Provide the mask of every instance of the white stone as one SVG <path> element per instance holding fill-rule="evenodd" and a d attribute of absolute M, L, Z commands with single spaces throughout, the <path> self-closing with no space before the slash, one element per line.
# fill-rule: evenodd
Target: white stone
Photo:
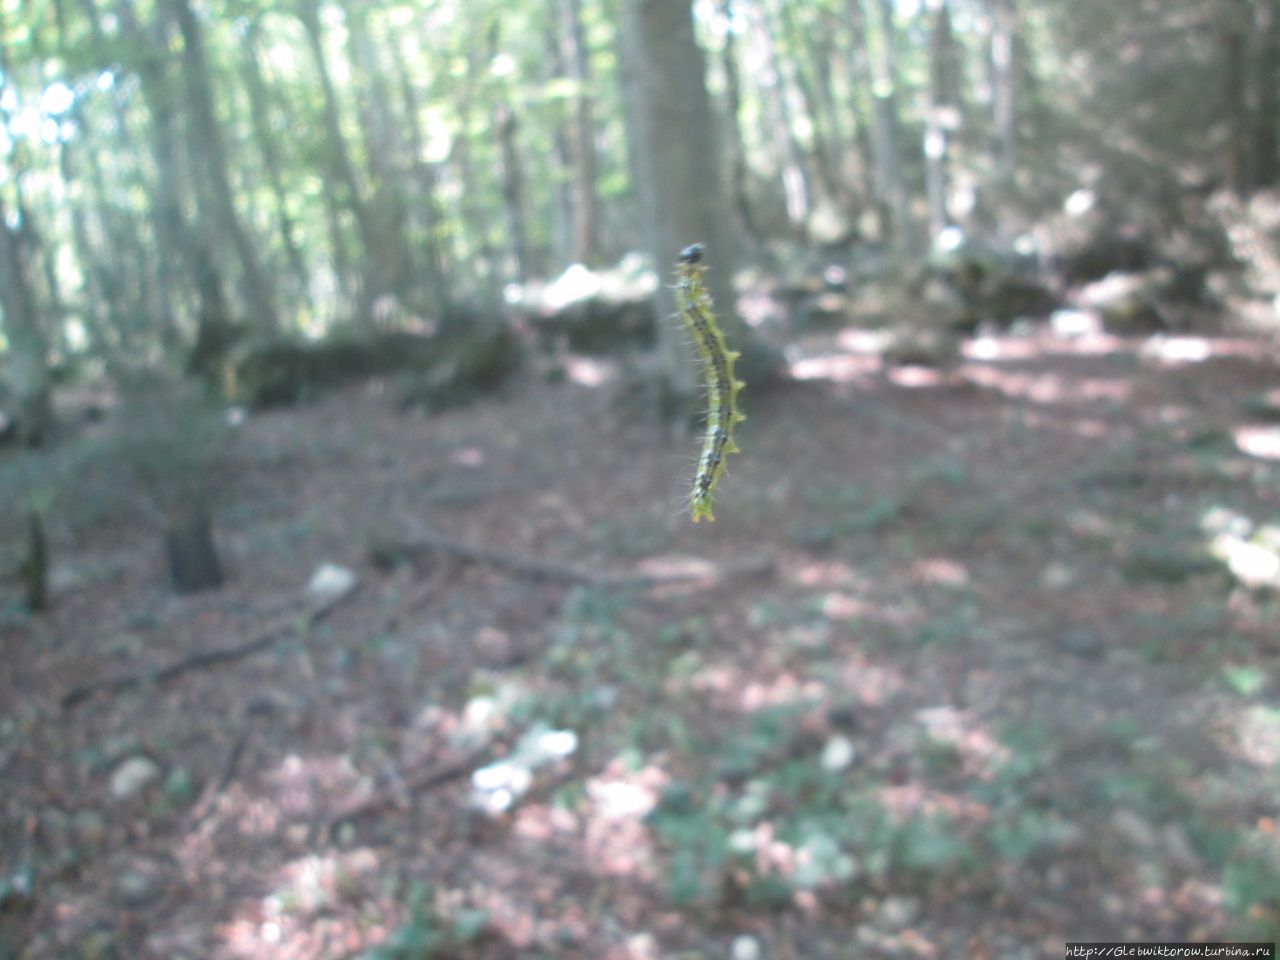
<path fill-rule="evenodd" d="M 112 795 L 118 799 L 127 799 L 135 795 L 160 776 L 160 768 L 146 756 L 134 756 L 126 760 L 116 769 L 111 778 L 110 788 Z"/>
<path fill-rule="evenodd" d="M 351 569 L 335 564 L 323 564 L 315 570 L 306 587 L 306 593 L 317 599 L 327 599 L 342 596 L 354 589 L 358 582 L 358 575 Z"/>
<path fill-rule="evenodd" d="M 821 764 L 824 769 L 830 772 L 838 772 L 846 769 L 853 764 L 857 755 L 856 745 L 848 738 L 842 735 L 836 735 L 826 742 L 821 757 Z"/>

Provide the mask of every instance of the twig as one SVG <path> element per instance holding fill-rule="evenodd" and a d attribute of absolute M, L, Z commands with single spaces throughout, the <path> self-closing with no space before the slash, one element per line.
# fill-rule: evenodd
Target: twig
<path fill-rule="evenodd" d="M 308 632 L 335 608 L 337 604 L 350 595 L 349 591 L 327 597 L 317 603 L 299 619 L 275 624 L 247 642 L 237 645 L 195 653 L 156 670 L 138 672 L 108 679 L 93 681 L 73 688 L 62 696 L 60 703 L 63 710 L 69 710 L 99 693 L 115 694 L 146 683 L 158 683 L 167 681 L 197 669 L 236 661 L 267 649 L 284 638 Z"/>
<path fill-rule="evenodd" d="M 402 781 L 398 790 L 387 792 L 380 792 L 361 800 L 350 803 L 327 817 L 323 824 L 325 830 L 330 831 L 342 824 L 371 815 L 393 805 L 412 794 L 436 789 L 468 774 L 472 768 L 489 756 L 490 750 L 474 751 L 456 760 L 423 771 L 415 776 Z"/>
<path fill-rule="evenodd" d="M 665 568 L 624 572 L 606 571 L 533 559 L 445 538 L 431 533 L 412 541 L 393 541 L 376 544 L 370 550 L 371 559 L 377 566 L 385 566 L 399 559 L 413 559 L 438 554 L 473 563 L 482 563 L 531 580 L 576 583 L 605 587 L 643 587 L 766 575 L 774 569 L 775 561 L 767 556 L 720 564 L 698 560 L 670 561 Z"/>

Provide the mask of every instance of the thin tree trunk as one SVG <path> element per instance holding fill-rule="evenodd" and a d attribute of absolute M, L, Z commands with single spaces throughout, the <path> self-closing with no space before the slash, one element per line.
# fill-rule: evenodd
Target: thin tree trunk
<path fill-rule="evenodd" d="M 927 202 L 930 239 L 934 242 L 948 225 L 947 190 L 948 135 L 954 113 L 954 76 L 950 68 L 953 55 L 953 40 L 947 0 L 927 0 L 927 7 L 932 15 L 929 45 L 929 98 L 924 139 Z"/>
<path fill-rule="evenodd" d="M 846 67 L 847 75 L 847 95 L 855 131 L 854 136 L 857 146 L 857 155 L 852 161 L 855 165 L 850 175 L 857 178 L 863 203 L 869 205 L 874 215 L 876 237 L 886 238 L 890 231 L 890 214 L 878 190 L 878 152 L 872 134 L 875 112 L 873 84 L 869 61 L 865 19 L 860 0 L 852 0 L 848 3 L 849 49 Z M 861 227 L 869 226 L 863 217 Z"/>
<path fill-rule="evenodd" d="M 1228 138 L 1226 153 L 1226 169 L 1228 181 L 1233 191 L 1241 195 L 1247 193 L 1251 182 L 1249 138 L 1248 79 L 1246 70 L 1247 30 L 1249 22 L 1248 0 L 1233 0 L 1224 21 L 1221 37 L 1224 114 L 1227 118 Z"/>
<path fill-rule="evenodd" d="M 346 246 L 341 237 L 340 218 L 336 213 L 344 205 L 354 217 L 365 258 L 374 247 L 374 226 L 360 189 L 345 138 L 342 134 L 337 97 L 324 47 L 324 39 L 318 11 L 318 0 L 302 0 L 295 9 L 307 37 L 308 45 L 320 84 L 323 104 L 322 113 L 327 145 L 332 154 L 326 175 L 332 185 L 334 181 L 343 196 L 339 199 L 331 198 L 335 209 L 330 213 L 335 259 L 339 264 L 344 257 L 338 252 Z M 362 291 L 358 299 L 360 304 L 367 305 L 373 301 L 366 291 L 369 279 L 366 275 L 361 282 Z M 360 321 L 369 321 L 369 317 L 362 314 Z"/>
<path fill-rule="evenodd" d="M 843 200 L 845 192 L 836 173 L 833 157 L 839 153 L 839 143 L 833 132 L 830 113 L 822 99 L 821 91 L 829 85 L 830 57 L 830 48 L 811 50 L 812 44 L 797 25 L 795 6 L 783 0 L 776 11 L 770 10 L 770 16 L 779 17 L 789 49 L 797 54 L 779 59 L 779 77 L 784 98 L 793 93 L 797 101 L 796 106 L 808 120 L 812 130 L 810 153 L 826 199 Z M 805 67 L 811 63 L 818 76 L 812 79 Z M 819 38 L 819 44 L 830 38 Z"/>
<path fill-rule="evenodd" d="M 515 262 L 517 280 L 522 283 L 530 276 L 530 254 L 527 237 L 524 208 L 524 178 L 518 146 L 518 122 L 512 109 L 507 104 L 500 104 L 495 108 L 494 122 L 500 147 L 502 194 L 510 238 L 511 252 Z"/>
<path fill-rule="evenodd" d="M 372 315 L 377 301 L 388 294 L 401 304 L 409 300 L 408 279 L 414 275 L 410 246 L 405 239 L 405 186 L 401 180 L 403 146 L 400 134 L 401 125 L 390 113 L 392 102 L 366 18 L 365 0 L 345 3 L 349 56 L 359 100 L 358 118 L 365 147 L 366 164 L 373 190 L 366 204 L 370 233 L 366 238 L 363 296 L 364 300 L 359 309 L 360 315 Z"/>
<path fill-rule="evenodd" d="M 561 53 L 568 75 L 575 83 L 572 132 L 570 143 L 573 173 L 572 185 L 571 254 L 576 262 L 594 266 L 600 261 L 599 222 L 599 208 L 597 194 L 597 161 L 595 144 L 590 63 L 581 20 L 581 0 L 558 0 L 560 17 Z"/>
<path fill-rule="evenodd" d="M 420 104 L 408 67 L 399 44 L 392 42 L 389 47 L 400 90 L 412 158 L 410 168 L 417 191 L 416 202 L 410 205 L 410 215 L 420 217 L 421 238 L 418 242 L 422 252 L 421 261 L 425 268 L 426 308 L 428 315 L 440 316 L 450 301 L 446 265 L 440 243 L 440 225 L 443 218 L 437 195 L 437 178 L 435 168 L 425 160 L 426 141 L 420 117 Z"/>
<path fill-rule="evenodd" d="M 0 308 L 3 312 L 5 334 L 8 344 L 7 383 L 14 399 L 19 441 L 29 445 L 38 445 L 47 438 L 54 424 L 51 387 L 47 357 L 47 345 L 29 272 L 28 239 L 25 235 L 26 212 L 22 210 L 21 227 L 10 227 L 6 209 L 0 197 Z"/>
<path fill-rule="evenodd" d="M 284 184 L 283 169 L 279 151 L 269 89 L 262 72 L 259 60 L 260 46 L 260 22 L 255 18 L 250 21 L 242 46 L 241 67 L 242 78 L 249 96 L 250 113 L 254 137 L 263 160 L 264 172 L 272 193 L 281 242 L 302 296 L 308 298 L 311 284 L 309 271 L 296 237 L 296 226 L 288 207 L 288 194 Z"/>
<path fill-rule="evenodd" d="M 1277 0 L 1254 0 L 1254 32 L 1258 44 L 1255 75 L 1256 101 L 1254 106 L 1252 184 L 1256 188 L 1275 187 L 1280 181 L 1280 135 L 1277 128 L 1280 123 L 1280 9 Z"/>
<path fill-rule="evenodd" d="M 1016 169 L 1018 140 L 1018 79 L 1020 67 L 1015 57 L 1019 50 L 1017 0 L 990 0 L 993 23 L 990 52 L 992 76 L 992 118 L 994 133 L 994 170 L 998 180 L 1012 179 Z"/>
<path fill-rule="evenodd" d="M 31 256 L 36 236 L 29 212 L 22 203 L 22 156 L 12 149 L 5 161 L 12 172 L 12 188 L 18 204 L 16 224 L 11 225 L 2 191 L 0 195 L 0 310 L 7 347 L 7 362 L 3 368 L 15 408 L 18 440 L 26 445 L 38 445 L 46 440 L 54 425 L 51 384 L 48 363 L 48 343 L 42 325 L 39 306 L 31 273 Z M 0 17 L 0 129 L 7 133 L 12 124 L 7 103 L 13 86 L 8 54 L 8 24 Z"/>
<path fill-rule="evenodd" d="M 155 171 L 152 205 L 153 231 L 160 252 L 161 307 L 176 301 L 171 279 L 179 273 L 187 273 L 197 298 L 197 322 L 199 327 L 225 327 L 231 323 L 218 264 L 203 238 L 198 238 L 183 216 L 179 176 L 179 153 L 174 131 L 175 108 L 171 93 L 171 78 L 154 42 L 144 34 L 137 20 L 130 0 L 117 0 L 116 12 L 123 36 L 128 40 L 137 58 L 135 62 L 143 95 L 149 109 L 151 150 Z"/>
<path fill-rule="evenodd" d="M 245 286 L 245 297 L 256 327 L 268 331 L 278 331 L 280 324 L 274 301 L 274 290 L 262 268 L 256 251 L 235 210 L 225 147 L 212 100 L 212 77 L 204 49 L 202 30 L 188 0 L 168 0 L 183 40 L 182 54 L 186 107 L 190 115 L 189 128 L 196 160 L 203 169 L 215 215 L 221 232 L 230 242 L 237 255 Z"/>
<path fill-rule="evenodd" d="M 666 275 L 680 250 L 694 241 L 706 242 L 709 265 L 708 286 L 732 340 L 741 331 L 736 322 L 732 281 L 735 253 L 727 210 L 720 189 L 721 179 L 702 51 L 695 41 L 690 5 L 669 0 L 626 0 L 623 6 L 623 52 L 629 76 L 627 115 L 642 209 L 645 213 L 650 253 Z M 674 324 L 660 326 L 668 379 L 674 401 L 665 412 L 675 426 L 686 426 L 696 397 L 692 369 Z M 675 310 L 669 285 L 661 285 L 659 315 L 668 315 Z"/>
<path fill-rule="evenodd" d="M 886 226 L 887 239 L 899 249 L 905 245 L 908 225 L 907 200 L 901 176 L 898 153 L 898 122 L 893 55 L 893 10 L 891 0 L 870 0 L 873 15 L 878 15 L 880 44 L 873 44 L 862 4 L 865 0 L 849 0 L 851 17 L 864 28 L 860 31 L 867 46 L 867 56 L 871 69 L 873 108 L 872 142 L 875 164 L 877 191 Z"/>
<path fill-rule="evenodd" d="M 764 59 L 761 74 L 757 79 L 765 108 L 763 112 L 768 136 L 774 145 L 780 168 L 788 221 L 801 232 L 806 229 L 811 209 L 810 191 L 805 166 L 805 152 L 796 141 L 794 120 L 784 91 L 772 34 L 760 0 L 739 0 L 739 6 L 744 9 L 755 43 Z"/>
<path fill-rule="evenodd" d="M 113 252 L 128 251 L 136 265 L 137 295 L 131 297 L 122 278 L 123 270 L 111 270 L 105 265 L 104 286 L 119 288 L 122 308 L 133 316 L 132 322 L 115 325 L 111 335 L 118 340 L 123 351 L 127 351 L 126 341 L 137 334 L 139 326 L 147 337 L 158 333 L 166 348 L 176 353 L 180 341 L 175 284 L 184 267 L 181 246 L 161 242 L 156 204 L 150 204 L 143 218 L 119 210 L 108 188 L 100 150 L 88 150 L 87 155 L 104 241 Z M 112 156 L 117 157 L 140 157 L 145 151 L 139 146 L 118 88 L 112 88 L 111 99 L 114 123 L 109 124 Z M 101 14 L 94 0 L 79 0 L 79 6 L 89 26 L 91 38 L 98 49 L 105 49 L 109 43 L 100 21 Z M 141 176 L 137 160 L 133 165 L 132 187 L 153 190 L 155 181 Z M 143 219 L 148 219 L 152 243 L 144 243 Z M 92 142 L 88 127 L 84 127 L 84 142 Z M 123 28 L 132 23 L 117 15 Z M 143 98 L 148 100 L 144 77 Z"/>
<path fill-rule="evenodd" d="M 737 32 L 731 30 L 726 37 L 722 52 L 721 66 L 725 77 L 725 92 L 729 121 L 727 142 L 730 155 L 731 181 L 730 195 L 733 208 L 742 226 L 745 236 L 758 245 L 761 234 L 752 212 L 748 184 L 747 150 L 742 134 L 742 112 L 741 87 L 737 59 Z M 732 0 L 721 0 L 722 19 L 729 24 L 734 22 Z"/>

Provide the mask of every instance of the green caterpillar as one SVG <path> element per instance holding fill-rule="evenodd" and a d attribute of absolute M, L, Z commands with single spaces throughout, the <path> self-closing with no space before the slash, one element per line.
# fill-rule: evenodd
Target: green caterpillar
<path fill-rule="evenodd" d="M 734 378 L 734 362 L 741 354 L 727 349 L 723 333 L 719 328 L 713 311 L 712 300 L 701 279 L 707 268 L 702 261 L 705 250 L 703 244 L 693 244 L 680 252 L 676 265 L 677 281 L 675 291 L 679 315 L 689 332 L 701 362 L 705 382 L 708 406 L 705 433 L 690 496 L 691 519 L 696 523 L 704 518 L 713 523 L 712 494 L 725 469 L 724 458 L 731 453 L 740 452 L 733 435 L 735 425 L 746 419 L 738 407 L 737 395 L 744 384 Z"/>

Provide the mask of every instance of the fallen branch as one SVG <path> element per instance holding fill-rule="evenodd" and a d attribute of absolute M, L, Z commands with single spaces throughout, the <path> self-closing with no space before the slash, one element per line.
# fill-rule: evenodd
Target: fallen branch
<path fill-rule="evenodd" d="M 716 582 L 738 577 L 764 576 L 774 571 L 775 561 L 767 556 L 720 564 L 702 560 L 674 559 L 648 561 L 637 571 L 617 572 L 537 560 L 429 534 L 412 541 L 387 541 L 376 544 L 369 550 L 370 560 L 375 566 L 385 568 L 405 560 L 413 561 L 434 555 L 441 555 L 467 562 L 484 564 L 530 580 L 586 584 L 591 586 L 621 588 L 639 588 L 681 583 Z"/>
<path fill-rule="evenodd" d="M 392 791 L 376 793 L 366 798 L 349 803 L 325 819 L 322 825 L 324 830 L 331 831 L 342 824 L 366 817 L 390 807 L 402 804 L 413 794 L 433 790 L 469 775 L 473 768 L 480 764 L 491 754 L 488 749 L 474 751 L 453 761 L 430 768 L 400 781 L 398 788 Z"/>
<path fill-rule="evenodd" d="M 62 696 L 60 703 L 63 710 L 68 710 L 99 694 L 115 694 L 144 684 L 164 682 L 198 669 L 236 661 L 265 650 L 286 638 L 307 633 L 329 614 L 342 600 L 351 595 L 352 590 L 325 597 L 299 616 L 293 616 L 273 625 L 245 643 L 218 649 L 200 651 L 156 670 L 144 671 L 87 683 L 73 688 Z"/>

